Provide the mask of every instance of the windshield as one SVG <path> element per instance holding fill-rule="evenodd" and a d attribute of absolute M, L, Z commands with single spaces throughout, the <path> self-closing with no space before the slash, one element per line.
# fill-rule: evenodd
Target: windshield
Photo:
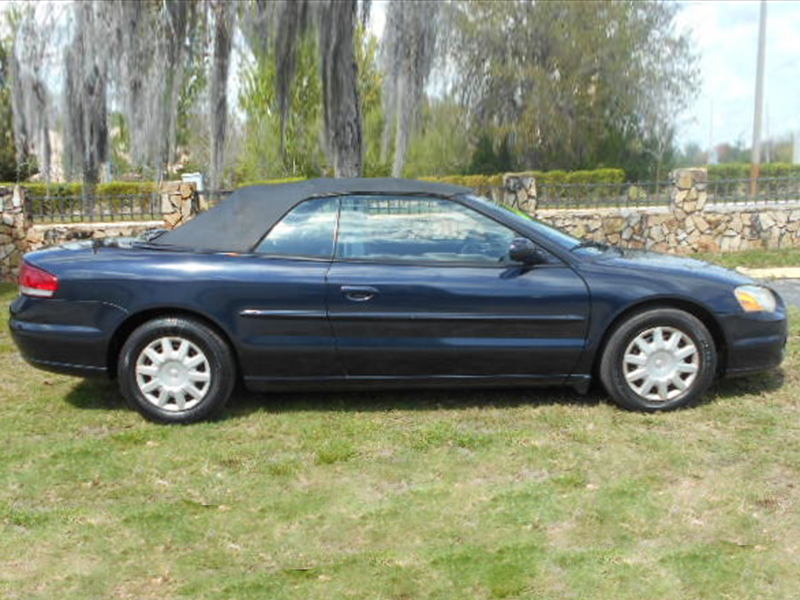
<path fill-rule="evenodd" d="M 523 223 L 525 227 L 534 229 L 536 233 L 553 242 L 565 250 L 572 250 L 581 245 L 581 240 L 562 231 L 534 219 L 520 210 L 509 206 L 493 202 L 483 197 L 469 194 L 468 198 L 492 209 L 498 210 L 519 220 Z"/>

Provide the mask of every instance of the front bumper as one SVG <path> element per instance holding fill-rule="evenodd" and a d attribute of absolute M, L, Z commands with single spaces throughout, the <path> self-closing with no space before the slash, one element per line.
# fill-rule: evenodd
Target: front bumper
<path fill-rule="evenodd" d="M 730 377 L 769 370 L 778 367 L 783 359 L 788 338 L 788 320 L 785 309 L 781 306 L 775 313 L 755 313 L 730 315 L 720 320 L 726 339 L 726 356 L 724 376 Z"/>

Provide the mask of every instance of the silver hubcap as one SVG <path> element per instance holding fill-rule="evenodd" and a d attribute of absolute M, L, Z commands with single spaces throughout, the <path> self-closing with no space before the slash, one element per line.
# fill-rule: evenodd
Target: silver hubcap
<path fill-rule="evenodd" d="M 190 409 L 200 403 L 209 390 L 211 379 L 211 372 L 208 360 L 200 348 L 191 342 L 181 337 L 163 337 L 149 343 L 139 355 L 136 365 L 136 380 L 138 387 L 147 401 L 163 410 L 174 412 Z"/>
<path fill-rule="evenodd" d="M 649 401 L 662 402 L 672 400 L 683 394 L 695 382 L 700 364 L 700 355 L 694 342 L 683 331 L 670 327 L 654 327 L 641 333 L 630 342 L 623 357 L 623 370 L 625 379 L 628 385 L 638 396 Z"/>

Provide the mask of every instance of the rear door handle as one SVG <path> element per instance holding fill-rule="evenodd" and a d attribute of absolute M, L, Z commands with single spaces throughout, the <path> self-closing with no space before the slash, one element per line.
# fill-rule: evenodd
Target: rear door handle
<path fill-rule="evenodd" d="M 370 286 L 341 286 L 341 291 L 345 296 L 349 300 L 357 302 L 364 302 L 370 300 L 380 293 L 378 289 Z"/>

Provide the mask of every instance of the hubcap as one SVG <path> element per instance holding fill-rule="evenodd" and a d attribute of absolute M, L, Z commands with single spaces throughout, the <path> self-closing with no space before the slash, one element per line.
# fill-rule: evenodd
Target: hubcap
<path fill-rule="evenodd" d="M 677 329 L 670 327 L 654 327 L 639 334 L 629 344 L 623 357 L 623 372 L 627 384 L 638 396 L 649 401 L 664 402 L 675 399 L 691 387 L 697 376 L 700 365 L 700 354 L 695 344 L 688 335 Z"/>
<path fill-rule="evenodd" d="M 188 410 L 200 403 L 209 390 L 211 379 L 211 372 L 208 360 L 200 348 L 192 342 L 180 337 L 163 337 L 149 343 L 139 355 L 135 369 L 137 386 L 147 401 L 161 409 L 173 412 Z"/>

